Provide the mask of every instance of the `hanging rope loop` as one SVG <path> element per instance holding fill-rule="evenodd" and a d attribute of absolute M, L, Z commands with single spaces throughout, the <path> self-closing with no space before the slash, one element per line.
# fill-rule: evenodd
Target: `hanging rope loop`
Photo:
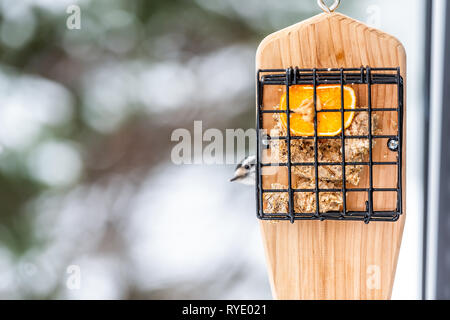
<path fill-rule="evenodd" d="M 339 6 L 340 4 L 340 0 L 335 0 L 333 4 L 329 7 L 328 4 L 327 6 L 323 0 L 319 0 L 317 1 L 319 6 L 323 11 L 327 13 L 331 13 L 335 11 Z"/>

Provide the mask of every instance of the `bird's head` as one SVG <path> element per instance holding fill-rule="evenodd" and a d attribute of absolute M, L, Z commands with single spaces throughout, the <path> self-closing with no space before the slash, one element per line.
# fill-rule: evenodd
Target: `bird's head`
<path fill-rule="evenodd" d="M 255 183 L 256 161 L 256 157 L 254 156 L 249 156 L 243 160 L 237 165 L 234 173 L 234 177 L 229 181 L 233 182 L 237 182 L 248 185 L 254 185 Z"/>

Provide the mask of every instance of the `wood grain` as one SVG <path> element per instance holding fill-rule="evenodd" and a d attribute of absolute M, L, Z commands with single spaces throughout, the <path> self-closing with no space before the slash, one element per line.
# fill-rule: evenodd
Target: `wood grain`
<path fill-rule="evenodd" d="M 398 222 L 374 222 L 367 225 L 361 222 L 319 221 L 299 221 L 294 224 L 287 222 L 274 223 L 262 221 L 261 226 L 270 281 L 274 298 L 279 299 L 389 299 L 391 295 L 405 220 L 405 205 L 403 205 L 403 214 Z M 349 68 L 365 66 L 376 67 L 400 67 L 403 78 L 406 80 L 406 55 L 402 44 L 395 38 L 338 13 L 328 14 L 324 13 L 270 35 L 261 42 L 256 55 L 256 69 L 271 69 L 295 67 L 304 68 Z M 374 86 L 372 92 L 374 107 L 397 107 L 396 86 Z M 374 170 L 374 181 L 381 187 L 391 187 L 396 185 L 395 167 L 381 167 Z M 390 193 L 381 193 L 374 196 L 374 210 L 394 209 L 396 196 Z M 394 161 L 396 156 L 386 150 L 386 141 L 380 141 L 373 147 L 374 161 Z M 396 113 L 380 112 L 382 134 L 391 134 L 395 127 Z M 264 106 L 269 109 L 278 104 L 282 89 L 274 87 L 266 90 L 263 99 Z M 367 194 L 353 194 L 347 198 L 349 210 L 364 209 Z M 281 169 L 276 174 L 263 178 L 264 187 L 270 186 L 272 182 L 278 182 L 287 186 L 287 173 Z M 406 150 L 403 146 L 403 204 L 405 204 L 406 177 Z M 363 87 L 356 89 L 360 107 L 364 106 L 367 89 Z M 270 117 L 265 117 L 263 127 L 269 130 L 275 125 Z M 368 170 L 364 170 L 359 187 L 364 187 L 368 180 Z M 404 114 L 404 138 L 406 131 L 406 108 Z"/>

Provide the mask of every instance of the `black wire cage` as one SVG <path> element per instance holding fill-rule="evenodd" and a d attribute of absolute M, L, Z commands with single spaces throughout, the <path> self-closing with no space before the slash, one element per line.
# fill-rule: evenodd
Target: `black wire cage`
<path fill-rule="evenodd" d="M 256 178 L 257 217 L 262 220 L 277 220 L 294 222 L 300 220 L 336 220 L 363 221 L 367 223 L 374 221 L 397 221 L 402 213 L 402 186 L 403 108 L 404 91 L 403 79 L 400 73 L 400 68 L 379 68 L 361 67 L 361 68 L 321 69 L 301 69 L 297 68 L 257 70 L 257 155 Z M 336 136 L 322 136 L 318 134 L 318 114 L 322 112 L 341 112 L 341 128 L 345 128 L 344 123 L 345 115 L 349 110 L 344 107 L 344 85 L 363 86 L 366 93 L 367 107 L 352 109 L 351 112 L 366 112 L 368 116 L 368 135 L 347 135 L 344 129 Z M 307 85 L 313 87 L 314 117 L 314 136 L 302 136 L 292 135 L 290 115 L 295 112 L 290 109 L 290 88 L 297 85 Z M 333 110 L 323 109 L 318 110 L 317 103 L 317 91 L 319 85 L 340 85 L 341 101 L 341 108 Z M 337 189 L 319 189 L 319 170 L 320 166 L 342 166 L 342 187 Z M 341 144 L 341 162 L 319 162 L 318 142 L 322 139 L 339 139 Z M 379 114 L 385 112 L 394 112 L 397 122 L 395 133 L 387 135 L 379 135 L 374 133 L 372 129 L 372 119 L 375 112 Z M 264 188 L 264 176 L 263 171 L 265 167 L 287 168 L 288 188 L 280 189 Z M 311 140 L 314 146 L 314 162 L 306 163 L 296 163 L 292 161 L 291 147 L 294 140 Z M 367 158 L 360 162 L 354 162 L 346 161 L 345 151 L 347 139 L 365 139 L 369 145 Z M 267 134 L 263 128 L 263 122 L 265 115 L 281 114 L 286 115 L 286 136 L 280 136 L 274 137 Z M 314 187 L 309 189 L 294 189 L 292 178 L 293 168 L 302 166 L 308 166 L 314 169 Z M 361 188 L 353 188 L 347 187 L 346 168 L 353 165 L 368 167 L 368 180 L 367 187 Z M 379 166 L 395 166 L 396 177 L 396 185 L 389 188 L 374 187 L 374 168 Z M 274 140 L 286 141 L 287 149 L 287 161 L 283 163 L 264 162 L 263 151 L 271 148 L 269 143 Z M 372 93 L 373 86 L 388 85 L 395 88 L 397 106 L 377 106 Z M 264 93 L 268 86 L 278 86 L 286 95 L 286 111 L 279 108 L 268 108 L 264 104 Z M 282 193 L 288 195 L 287 212 L 265 212 L 264 205 L 264 194 L 273 194 Z M 342 195 L 342 211 L 321 212 L 319 199 L 322 193 L 336 192 Z M 315 212 L 296 212 L 294 205 L 294 196 L 300 193 L 313 193 L 315 197 Z M 374 206 L 374 195 L 382 192 L 390 192 L 396 194 L 396 201 L 394 210 L 377 210 Z M 373 146 L 376 141 L 386 141 L 386 150 L 395 154 L 395 161 L 379 161 L 373 157 Z M 364 193 L 365 198 L 363 210 L 348 210 L 347 195 L 355 192 Z"/>

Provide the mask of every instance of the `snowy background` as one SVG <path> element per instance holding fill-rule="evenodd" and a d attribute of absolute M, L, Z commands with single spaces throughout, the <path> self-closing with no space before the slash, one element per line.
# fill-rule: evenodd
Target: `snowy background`
<path fill-rule="evenodd" d="M 204 128 L 252 128 L 254 124 L 254 56 L 258 43 L 268 34 L 319 13 L 316 1 L 207 0 L 137 1 L 113 0 L 34 0 L 0 0 L 0 298 L 125 299 L 266 299 L 271 298 L 255 209 L 254 188 L 229 183 L 234 167 L 230 165 L 173 165 L 170 159 L 171 134 L 177 127 L 192 131 L 194 121 L 201 120 Z M 396 35 L 405 44 L 408 54 L 408 216 L 393 298 L 415 299 L 420 297 L 420 225 L 422 210 L 422 126 L 425 1 L 345 0 L 339 11 Z M 81 7 L 81 30 L 68 30 L 66 9 L 71 3 Z M 67 286 L 69 266 L 77 266 L 81 272 L 81 286 L 76 291 Z"/>

